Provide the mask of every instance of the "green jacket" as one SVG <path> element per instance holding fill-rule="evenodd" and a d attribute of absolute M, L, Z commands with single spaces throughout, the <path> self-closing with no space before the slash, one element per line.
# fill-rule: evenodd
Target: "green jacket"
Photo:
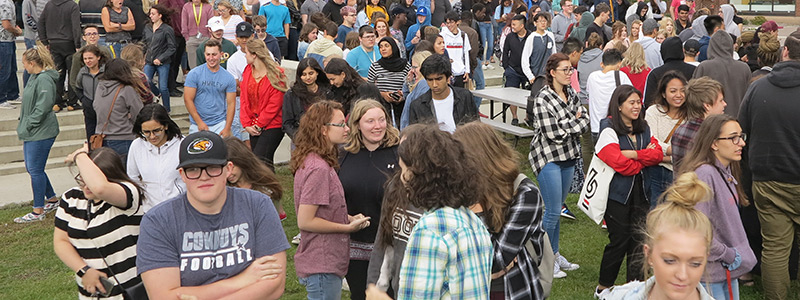
<path fill-rule="evenodd" d="M 38 141 L 56 137 L 59 133 L 59 127 L 56 115 L 52 108 L 55 104 L 57 95 L 55 83 L 58 77 L 58 73 L 54 70 L 50 69 L 41 72 L 37 74 L 31 74 L 23 95 L 22 106 L 17 132 L 19 139 L 23 141 Z"/>

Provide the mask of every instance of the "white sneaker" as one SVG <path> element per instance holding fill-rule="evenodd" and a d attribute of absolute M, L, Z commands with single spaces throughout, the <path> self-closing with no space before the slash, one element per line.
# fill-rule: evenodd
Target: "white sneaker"
<path fill-rule="evenodd" d="M 299 232 L 297 235 L 293 237 L 291 243 L 297 245 L 301 244 L 300 243 L 301 235 Z"/>
<path fill-rule="evenodd" d="M 564 278 L 568 275 L 566 273 L 560 270 L 558 263 L 555 263 L 554 266 L 554 273 L 553 277 L 556 278 Z"/>
<path fill-rule="evenodd" d="M 8 102 L 4 102 L 0 103 L 0 109 L 15 109 L 16 107 Z"/>
<path fill-rule="evenodd" d="M 610 288 L 605 289 L 601 291 L 599 291 L 598 287 L 596 287 L 594 293 L 594 298 L 597 299 L 604 299 L 605 295 L 606 297 L 609 292 L 610 294 Z"/>
<path fill-rule="evenodd" d="M 350 291 L 349 284 L 348 284 L 346 279 L 343 279 L 342 284 L 342 290 L 344 291 L 348 291 L 348 292 Z"/>
<path fill-rule="evenodd" d="M 11 104 L 15 104 L 17 105 L 22 104 L 21 98 L 17 98 L 19 99 L 11 100 L 6 101 Z"/>
<path fill-rule="evenodd" d="M 556 253 L 555 264 L 562 270 L 566 271 L 570 271 L 577 270 L 580 266 L 577 264 L 571 263 L 564 257 L 558 253 Z"/>
<path fill-rule="evenodd" d="M 488 69 L 488 65 L 485 65 L 485 63 L 482 67 L 483 70 L 487 70 Z"/>
<path fill-rule="evenodd" d="M 496 68 L 492 65 L 490 64 L 488 65 L 489 69 L 493 70 Z"/>

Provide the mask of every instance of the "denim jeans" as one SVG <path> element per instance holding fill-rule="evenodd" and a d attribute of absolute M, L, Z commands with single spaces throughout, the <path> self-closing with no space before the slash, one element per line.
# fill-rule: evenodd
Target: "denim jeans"
<path fill-rule="evenodd" d="M 55 140 L 55 136 L 54 138 L 36 141 L 25 141 L 23 144 L 23 153 L 26 170 L 29 174 L 31 178 L 31 185 L 34 198 L 34 208 L 44 208 L 45 200 L 55 196 L 55 192 L 45 171 L 45 167 L 50 151 Z"/>
<path fill-rule="evenodd" d="M 559 252 L 560 216 L 562 205 L 568 194 L 574 170 L 574 166 L 568 167 L 562 167 L 553 162 L 548 162 L 539 173 L 537 178 L 545 207 L 545 211 L 543 221 L 543 225 L 549 236 L 552 247 L 554 252 Z"/>
<path fill-rule="evenodd" d="M 15 100 L 19 98 L 19 89 L 17 75 L 17 70 L 16 53 L 15 55 L 16 47 L 15 42 L 0 42 L 0 67 L 0 92 L 0 104 L 9 100 Z"/>
<path fill-rule="evenodd" d="M 478 22 L 478 27 L 480 32 L 481 42 L 485 50 L 485 57 L 482 52 L 479 55 L 479 60 L 489 61 L 493 54 L 494 42 L 494 31 L 491 23 Z M 483 59 L 480 59 L 482 55 Z"/>
<path fill-rule="evenodd" d="M 25 38 L 24 37 L 25 46 L 26 44 L 26 49 L 30 49 L 34 47 L 36 41 L 31 39 Z M 23 70 L 23 89 L 27 84 L 27 82 L 30 76 L 30 74 L 26 71 L 28 70 Z"/>
<path fill-rule="evenodd" d="M 708 290 L 710 290 L 710 293 L 713 298 L 719 300 L 739 300 L 739 290 L 738 279 L 731 279 L 731 285 L 733 296 L 733 298 L 730 298 L 730 294 L 728 290 L 728 286 L 727 281 L 716 282 L 708 283 L 701 281 L 702 285 Z"/>
<path fill-rule="evenodd" d="M 128 152 L 133 140 L 110 140 L 106 139 L 103 143 L 103 147 L 108 147 L 115 151 L 120 157 L 124 166 L 128 165 L 127 164 L 127 156 Z"/>
<path fill-rule="evenodd" d="M 476 85 L 476 90 L 481 90 L 485 88 L 485 79 L 483 71 L 481 65 L 482 65 L 482 61 L 479 57 L 478 62 L 478 66 L 474 70 L 472 74 L 474 80 Z M 482 97 L 472 96 L 479 111 L 480 109 L 480 105 L 482 101 Z"/>
<path fill-rule="evenodd" d="M 108 58 L 111 59 L 116 58 L 120 58 L 123 45 L 117 42 L 109 42 L 105 44 L 110 47 L 112 57 Z"/>
<path fill-rule="evenodd" d="M 298 278 L 300 284 L 306 286 L 307 295 L 307 299 L 312 300 L 338 300 L 341 298 L 342 278 L 334 274 L 328 273 L 322 273 L 318 274 L 313 274 L 304 278 Z"/>
<path fill-rule="evenodd" d="M 648 171 L 649 194 L 648 193 L 649 200 L 651 204 L 651 208 L 654 207 L 658 200 L 660 195 L 672 184 L 673 180 L 673 172 L 666 168 L 662 166 L 654 166 Z"/>
<path fill-rule="evenodd" d="M 162 100 L 162 104 L 169 113 L 170 109 L 170 99 L 168 85 L 169 74 L 170 68 L 170 64 L 164 64 L 157 66 L 148 63 L 144 67 L 144 72 L 151 83 L 154 75 L 157 71 L 159 76 L 158 85 L 158 90 L 160 93 Z M 153 90 L 154 95 L 157 90 Z"/>

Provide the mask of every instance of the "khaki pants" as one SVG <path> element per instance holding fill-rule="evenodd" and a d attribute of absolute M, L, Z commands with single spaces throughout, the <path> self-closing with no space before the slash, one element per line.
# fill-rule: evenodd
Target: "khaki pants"
<path fill-rule="evenodd" d="M 763 298 L 780 300 L 787 299 L 787 294 L 790 284 L 790 278 L 788 270 L 789 258 L 793 241 L 800 241 L 800 185 L 771 181 L 753 181 L 753 188 L 754 201 L 758 212 L 763 240 L 762 265 L 762 279 L 765 293 Z"/>
<path fill-rule="evenodd" d="M 209 38 L 205 37 L 197 38 L 196 34 L 195 36 L 190 37 L 186 42 L 186 49 L 188 64 L 191 69 L 197 66 L 197 54 L 196 52 L 199 46 Z"/>

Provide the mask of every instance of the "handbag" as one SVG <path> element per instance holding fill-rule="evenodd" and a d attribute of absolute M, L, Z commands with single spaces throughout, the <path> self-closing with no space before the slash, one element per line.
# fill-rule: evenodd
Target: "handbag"
<path fill-rule="evenodd" d="M 548 297 L 552 288 L 553 278 L 554 274 L 552 270 L 555 262 L 555 257 L 548 234 L 545 231 L 542 237 L 543 241 L 541 249 L 541 253 L 537 252 L 533 244 L 532 240 L 529 239 L 525 246 L 529 253 L 532 254 L 532 258 L 537 268 L 539 277 L 538 280 L 542 288 L 544 298 Z M 514 191 L 516 191 L 523 180 L 529 178 L 524 174 L 520 173 L 515 180 L 514 185 Z"/>
<path fill-rule="evenodd" d="M 123 85 L 120 85 L 117 90 L 112 101 L 111 107 L 110 107 L 106 122 L 103 127 L 100 134 L 94 134 L 90 136 L 89 141 L 89 149 L 92 150 L 102 147 L 106 135 L 103 133 L 107 127 L 110 120 L 111 113 L 113 112 L 113 108 L 116 100 Z"/>
<path fill-rule="evenodd" d="M 591 219 L 598 224 L 602 223 L 606 208 L 608 199 L 610 184 L 615 171 L 604 162 L 595 154 L 586 173 L 585 181 L 579 197 L 578 204 L 579 208 Z"/>

